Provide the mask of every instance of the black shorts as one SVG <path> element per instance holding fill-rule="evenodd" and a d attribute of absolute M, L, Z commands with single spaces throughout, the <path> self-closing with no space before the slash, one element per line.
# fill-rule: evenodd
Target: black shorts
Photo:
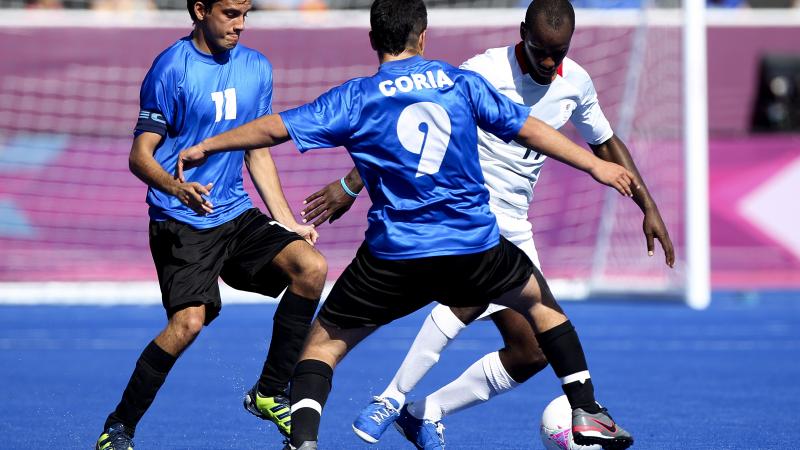
<path fill-rule="evenodd" d="M 219 315 L 221 304 L 218 282 L 219 276 L 233 288 L 275 297 L 289 284 L 286 275 L 269 264 L 276 255 L 290 243 L 303 238 L 253 207 L 227 223 L 208 229 L 196 229 L 186 224 L 171 220 L 150 222 L 149 230 L 151 251 L 158 275 L 163 304 L 168 316 L 190 305 L 206 304 L 206 325 Z"/>
<path fill-rule="evenodd" d="M 323 305 L 318 317 L 328 324 L 342 329 L 380 326 L 418 310 L 434 300 L 449 306 L 469 306 L 484 305 L 526 282 L 533 273 L 533 265 L 525 253 L 502 237 L 498 245 L 486 251 L 472 254 L 441 256 L 401 260 L 390 260 L 380 259 L 372 255 L 365 244 L 361 245 L 356 256 L 336 282 Z"/>

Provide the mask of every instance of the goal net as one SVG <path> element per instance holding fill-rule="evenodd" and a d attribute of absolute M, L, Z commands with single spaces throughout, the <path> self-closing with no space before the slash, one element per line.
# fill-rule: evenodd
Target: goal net
<path fill-rule="evenodd" d="M 7 63 L 0 66 L 0 243 L 0 282 L 27 282 L 35 288 L 46 282 L 144 282 L 157 287 L 148 245 L 145 186 L 128 171 L 127 157 L 138 112 L 139 86 L 155 55 L 191 30 L 186 11 L 113 13 L 60 11 L 40 13 L 5 11 L 0 30 L 0 39 L 15 45 L 1 50 Z M 592 75 L 603 108 L 617 134 L 623 137 L 661 210 L 681 259 L 682 225 L 681 60 L 677 10 L 577 10 L 577 27 L 569 54 Z M 529 214 L 543 269 L 561 298 L 579 298 L 606 293 L 648 292 L 657 295 L 677 292 L 684 282 L 680 263 L 668 270 L 658 243 L 655 257 L 647 258 L 641 213 L 633 202 L 597 185 L 591 178 L 552 160 L 546 163 Z M 250 15 L 242 43 L 267 55 L 274 67 L 274 111 L 280 111 L 311 100 L 326 90 L 353 77 L 373 74 L 378 62 L 367 41 L 368 13 L 364 11 L 330 11 L 321 13 L 257 12 Z M 514 45 L 524 9 L 431 9 L 426 56 L 457 64 L 487 48 Z M 290 206 L 298 213 L 306 196 L 346 173 L 353 165 L 343 148 L 299 154 L 290 142 L 272 150 Z M 369 199 L 362 195 L 348 214 L 335 223 L 321 226 L 319 248 L 328 260 L 332 281 L 353 257 L 365 231 Z M 246 174 L 246 186 L 257 205 L 264 208 Z M 570 124 L 561 131 L 580 141 Z"/>

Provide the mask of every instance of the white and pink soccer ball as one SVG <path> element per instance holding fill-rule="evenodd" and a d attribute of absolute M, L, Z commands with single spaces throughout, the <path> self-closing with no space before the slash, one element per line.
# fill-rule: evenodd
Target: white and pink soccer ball
<path fill-rule="evenodd" d="M 585 446 L 575 444 L 573 438 L 571 430 L 572 420 L 572 411 L 567 396 L 563 395 L 551 401 L 547 406 L 542 415 L 540 430 L 541 439 L 546 449 L 551 450 L 602 450 L 601 446 L 597 445 Z"/>

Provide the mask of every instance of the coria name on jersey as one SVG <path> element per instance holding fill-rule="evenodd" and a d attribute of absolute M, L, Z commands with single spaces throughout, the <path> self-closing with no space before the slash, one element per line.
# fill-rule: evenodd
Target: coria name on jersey
<path fill-rule="evenodd" d="M 417 73 L 398 77 L 394 80 L 386 80 L 379 83 L 379 88 L 382 94 L 388 97 L 393 96 L 398 92 L 406 93 L 413 90 L 436 89 L 454 85 L 453 82 L 442 69 L 435 72 L 429 70 L 422 74 Z"/>

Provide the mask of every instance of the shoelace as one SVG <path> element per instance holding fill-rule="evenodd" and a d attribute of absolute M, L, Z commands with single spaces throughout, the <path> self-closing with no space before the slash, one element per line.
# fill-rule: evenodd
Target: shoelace
<path fill-rule="evenodd" d="M 134 447 L 131 442 L 131 438 L 127 436 L 124 432 L 120 431 L 121 432 L 114 433 L 109 436 L 112 444 L 112 448 L 119 450 L 126 450 L 130 447 Z"/>
<path fill-rule="evenodd" d="M 391 412 L 398 412 L 397 408 L 394 407 L 391 403 L 388 398 L 383 398 L 376 396 L 373 397 L 373 402 L 379 403 L 383 404 L 385 408 Z"/>
<path fill-rule="evenodd" d="M 440 422 L 435 422 L 425 419 L 424 423 L 433 425 L 435 431 L 437 435 L 437 438 L 443 449 L 445 447 L 444 434 L 445 426 Z"/>
<path fill-rule="evenodd" d="M 442 422 L 438 422 L 437 424 L 436 422 L 436 432 L 439 438 L 440 444 L 441 442 L 443 449 L 445 445 L 444 438 L 444 433 L 445 427 Z"/>
<path fill-rule="evenodd" d="M 603 407 L 601 407 L 600 412 L 601 413 L 607 417 L 613 422 L 615 422 L 614 420 L 608 412 L 607 408 Z"/>

